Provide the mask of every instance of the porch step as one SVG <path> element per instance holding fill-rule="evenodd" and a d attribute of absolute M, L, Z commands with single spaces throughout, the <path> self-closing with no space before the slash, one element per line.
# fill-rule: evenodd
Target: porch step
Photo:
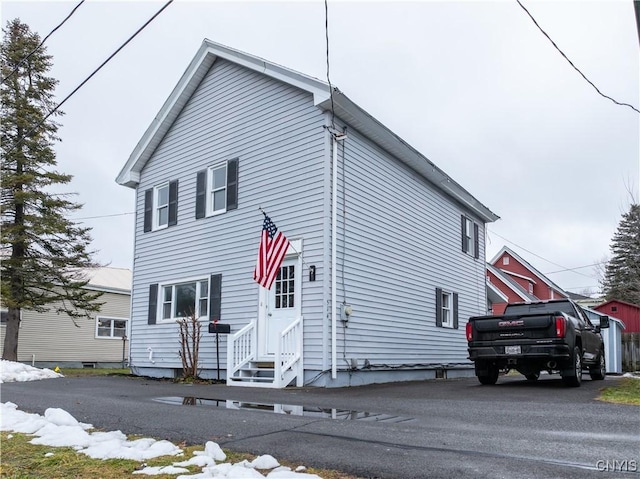
<path fill-rule="evenodd" d="M 274 362 L 252 361 L 246 366 L 240 369 L 237 374 L 231 377 L 231 380 L 237 383 L 273 383 L 275 378 L 275 366 Z"/>

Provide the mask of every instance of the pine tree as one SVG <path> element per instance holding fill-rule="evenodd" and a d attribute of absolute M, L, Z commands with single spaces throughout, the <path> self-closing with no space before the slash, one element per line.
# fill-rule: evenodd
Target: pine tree
<path fill-rule="evenodd" d="M 62 112 L 57 112 L 44 120 L 54 107 L 53 91 L 58 81 L 46 75 L 53 63 L 45 48 L 37 49 L 41 38 L 27 26 L 17 19 L 8 22 L 0 48 L 2 83 L 0 90 L 0 120 L 2 125 L 0 143 L 2 181 L 0 207 L 1 298 L 3 307 L 8 308 L 3 354 L 3 359 L 16 361 L 21 310 L 50 311 L 67 314 L 72 319 L 86 317 L 100 309 L 99 294 L 87 289 L 86 269 L 98 266 L 91 258 L 89 228 L 80 227 L 64 216 L 80 209 L 82 205 L 69 200 L 70 194 L 52 193 L 53 188 L 70 183 L 72 176 L 54 171 L 57 164 L 53 144 L 58 141 L 57 132 L 59 125 L 51 119 Z"/>
<path fill-rule="evenodd" d="M 611 246 L 612 258 L 606 265 L 603 286 L 603 292 L 607 300 L 615 299 L 640 305 L 640 204 L 632 204 L 628 213 L 624 214 L 614 235 Z"/>

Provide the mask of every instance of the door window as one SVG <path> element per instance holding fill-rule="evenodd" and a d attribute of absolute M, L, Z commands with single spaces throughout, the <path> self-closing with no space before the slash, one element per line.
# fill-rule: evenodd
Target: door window
<path fill-rule="evenodd" d="M 293 308 L 294 306 L 295 288 L 294 283 L 295 265 L 290 265 L 281 267 L 275 281 L 275 309 L 282 309 Z"/>

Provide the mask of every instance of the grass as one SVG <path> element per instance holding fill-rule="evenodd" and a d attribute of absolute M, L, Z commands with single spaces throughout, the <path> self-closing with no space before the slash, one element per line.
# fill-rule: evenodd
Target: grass
<path fill-rule="evenodd" d="M 3 431 L 0 435 L 0 441 L 2 445 L 2 459 L 0 465 L 0 477 L 10 479 L 103 479 L 144 478 L 148 475 L 134 475 L 133 472 L 143 467 L 139 461 L 116 459 L 103 460 L 91 458 L 68 447 L 54 447 L 29 444 L 33 436 Z M 204 446 L 191 446 L 179 445 L 184 452 L 184 456 L 167 456 L 146 460 L 146 466 L 165 466 L 192 458 L 194 450 L 203 450 Z M 315 474 L 325 479 L 357 479 L 359 478 L 336 471 L 307 467 L 306 473 Z M 225 450 L 227 462 L 236 463 L 246 460 L 252 461 L 256 456 L 250 454 L 233 452 Z M 175 474 L 160 474 L 152 477 L 160 479 L 175 479 Z M 191 474 L 200 473 L 202 469 L 192 465 L 189 469 Z M 295 469 L 299 464 L 278 461 L 282 464 Z M 267 471 L 261 471 L 266 475 Z"/>
<path fill-rule="evenodd" d="M 67 377 L 79 377 L 100 376 L 123 375 L 130 375 L 131 373 L 128 368 L 124 369 L 112 368 L 60 368 L 60 373 Z"/>
<path fill-rule="evenodd" d="M 640 379 L 634 378 L 621 378 L 615 386 L 603 388 L 599 399 L 603 401 L 621 404 L 637 405 L 640 406 Z"/>

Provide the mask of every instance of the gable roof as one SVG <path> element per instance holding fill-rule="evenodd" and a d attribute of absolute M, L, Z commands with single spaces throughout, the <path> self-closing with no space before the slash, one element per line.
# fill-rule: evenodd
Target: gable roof
<path fill-rule="evenodd" d="M 640 310 L 640 305 L 635 304 L 619 300 L 613 299 L 600 304 L 594 307 L 595 308 L 600 308 L 608 305 L 612 303 L 616 303 L 620 304 L 636 309 Z"/>
<path fill-rule="evenodd" d="M 439 189 L 468 208 L 486 222 L 494 221 L 500 218 L 491 211 L 428 159 L 343 94 L 337 88 L 333 88 L 333 100 L 331 97 L 329 84 L 325 82 L 257 57 L 205 39 L 176 86 L 136 146 L 116 179 L 117 183 L 133 188 L 137 187 L 142 169 L 206 74 L 217 58 L 222 58 L 313 94 L 314 105 L 323 110 L 329 110 L 333 107 L 335 115 L 416 171 Z"/>
<path fill-rule="evenodd" d="M 488 277 L 486 281 L 487 291 L 487 296 L 489 300 L 493 303 L 508 303 L 509 301 L 508 296 L 501 291 L 497 286 L 490 282 Z"/>
<path fill-rule="evenodd" d="M 568 295 L 563 289 L 553 282 L 531 265 L 512 250 L 505 245 L 494 257 L 490 262 L 493 266 L 499 258 L 506 252 L 518 261 L 530 271 L 544 283 L 548 286 L 561 293 L 568 297 Z"/>
<path fill-rule="evenodd" d="M 132 274 L 131 270 L 124 268 L 102 267 L 84 270 L 84 275 L 89 281 L 86 288 L 100 291 L 117 293 L 130 294 L 132 285 Z"/>
<path fill-rule="evenodd" d="M 487 264 L 487 270 L 492 273 L 510 289 L 522 299 L 527 302 L 534 301 L 539 301 L 539 299 L 533 295 L 529 293 L 516 282 L 513 280 L 502 271 L 490 264 Z"/>

